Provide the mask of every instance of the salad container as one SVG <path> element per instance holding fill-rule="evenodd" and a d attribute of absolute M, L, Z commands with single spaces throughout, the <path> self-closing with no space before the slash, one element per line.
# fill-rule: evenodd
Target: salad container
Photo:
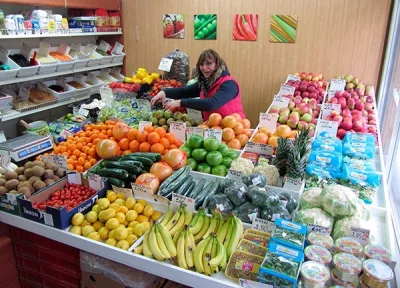
<path fill-rule="evenodd" d="M 361 277 L 362 282 L 368 287 L 373 288 L 385 288 L 389 282 L 393 279 L 393 272 L 390 267 L 381 261 L 374 259 L 368 259 L 363 262 L 363 274 Z"/>
<path fill-rule="evenodd" d="M 320 263 L 313 261 L 309 261 L 302 264 L 300 274 L 301 272 L 301 277 L 302 283 L 304 288 L 324 288 L 326 284 L 330 279 L 330 272 L 328 268 Z"/>
<path fill-rule="evenodd" d="M 359 274 L 361 271 L 362 265 L 360 260 L 355 256 L 351 254 L 345 253 L 337 253 L 333 258 L 333 272 L 337 278 L 344 282 L 348 282 L 353 283 L 358 282 L 359 278 Z"/>
<path fill-rule="evenodd" d="M 329 250 L 330 250 L 333 248 L 334 244 L 334 242 L 331 236 L 327 234 L 319 232 L 312 232 L 308 234 L 307 238 L 308 242 L 312 245 L 317 245 L 325 248 Z"/>
<path fill-rule="evenodd" d="M 362 245 L 356 240 L 352 238 L 346 237 L 340 237 L 342 238 L 338 238 L 335 242 L 336 251 L 339 253 L 347 253 L 355 255 L 357 257 L 362 253 L 363 249 Z"/>
<path fill-rule="evenodd" d="M 329 251 L 325 248 L 320 246 L 314 245 L 310 245 L 305 248 L 304 253 L 307 261 L 314 261 L 322 264 L 326 266 L 329 266 L 332 260 L 332 256 Z"/>
<path fill-rule="evenodd" d="M 369 259 L 374 259 L 379 260 L 387 264 L 391 261 L 392 254 L 391 253 L 388 249 L 384 247 L 379 245 L 369 244 L 370 245 L 366 245 L 364 249 L 364 253 L 367 257 Z"/>
<path fill-rule="evenodd" d="M 338 287 L 355 288 L 357 288 L 359 283 L 359 279 L 353 283 L 347 282 L 341 280 L 335 275 L 333 269 L 331 272 L 331 278 L 333 283 L 331 284 L 337 284 L 334 286 Z"/>

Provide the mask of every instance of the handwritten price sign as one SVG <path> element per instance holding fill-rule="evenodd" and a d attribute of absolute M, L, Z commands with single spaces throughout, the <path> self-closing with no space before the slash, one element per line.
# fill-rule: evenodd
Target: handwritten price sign
<path fill-rule="evenodd" d="M 169 72 L 170 72 L 171 67 L 173 62 L 173 59 L 167 58 L 162 58 L 159 65 L 158 69 L 162 71 Z"/>
<path fill-rule="evenodd" d="M 152 189 L 150 187 L 134 183 L 131 183 L 133 193 L 135 194 L 136 192 L 141 193 L 153 194 Z"/>
<path fill-rule="evenodd" d="M 334 136 L 336 136 L 338 128 L 338 122 L 325 120 L 319 120 L 317 124 L 317 129 L 316 127 L 317 135 L 324 131 Z"/>
<path fill-rule="evenodd" d="M 0 153 L 0 164 L 2 167 L 7 168 L 11 161 L 11 159 L 9 155 L 4 152 L 5 153 Z"/>
<path fill-rule="evenodd" d="M 291 95 L 293 96 L 295 91 L 295 87 L 293 87 L 289 85 L 281 85 L 281 87 L 278 93 L 278 96 L 285 95 Z"/>
<path fill-rule="evenodd" d="M 268 284 L 261 283 L 246 279 L 239 279 L 239 283 L 240 287 L 245 288 L 273 288 L 273 286 Z"/>
<path fill-rule="evenodd" d="M 278 115 L 276 114 L 260 113 L 259 120 L 259 127 L 264 127 L 269 128 L 272 134 L 276 129 L 276 124 L 278 119 Z"/>
<path fill-rule="evenodd" d="M 340 113 L 341 111 L 341 106 L 340 104 L 324 103 L 322 106 L 322 119 L 326 119 L 331 113 L 332 111 L 336 111 Z"/>
<path fill-rule="evenodd" d="M 199 127 L 187 127 L 186 130 L 186 139 L 190 138 L 191 135 L 198 135 L 203 137 L 203 128 Z"/>
<path fill-rule="evenodd" d="M 202 115 L 201 111 L 200 111 L 193 109 L 187 108 L 187 112 L 190 118 L 196 121 L 202 121 Z"/>
<path fill-rule="evenodd" d="M 275 95 L 273 100 L 271 106 L 276 106 L 280 108 L 288 107 L 290 100 L 288 97 L 284 97 L 278 94 L 279 95 Z M 294 95 L 294 90 L 293 93 Z"/>
<path fill-rule="evenodd" d="M 220 142 L 222 142 L 222 132 L 221 130 L 213 129 L 206 129 L 204 133 L 204 139 L 210 138 L 214 138 L 216 139 Z"/>
<path fill-rule="evenodd" d="M 179 194 L 173 193 L 172 195 L 172 199 L 171 204 L 173 208 L 172 210 L 177 210 L 180 205 L 181 205 L 185 206 L 188 211 L 193 212 L 194 212 L 195 208 L 195 199 L 190 198 Z"/>
<path fill-rule="evenodd" d="M 88 178 L 90 187 L 98 191 L 102 189 L 104 187 L 104 183 L 102 179 L 99 175 L 91 173 L 88 173 Z"/>
<path fill-rule="evenodd" d="M 180 122 L 171 122 L 170 125 L 170 132 L 176 137 L 182 141 L 185 141 L 186 133 L 186 123 Z"/>
<path fill-rule="evenodd" d="M 252 223 L 252 228 L 257 230 L 272 234 L 275 228 L 275 224 L 273 222 L 269 221 L 259 218 L 255 218 Z"/>
<path fill-rule="evenodd" d="M 242 180 L 243 174 L 241 171 L 233 170 L 229 169 L 227 175 L 228 178 L 238 180 Z"/>
<path fill-rule="evenodd" d="M 329 234 L 331 233 L 331 229 L 328 227 L 326 227 L 314 224 L 308 224 L 307 229 L 307 233 L 314 232 L 318 232 L 326 234 L 330 235 Z"/>
<path fill-rule="evenodd" d="M 367 245 L 369 242 L 370 230 L 358 227 L 350 227 L 350 237 L 355 239 L 359 241 L 363 246 Z"/>
<path fill-rule="evenodd" d="M 344 91 L 345 85 L 346 85 L 346 81 L 343 79 L 332 79 L 330 83 L 330 86 L 329 90 Z"/>
<path fill-rule="evenodd" d="M 273 155 L 273 147 L 269 145 L 265 144 L 251 142 L 247 142 L 245 146 L 244 150 L 248 152 L 251 152 L 260 154 Z"/>
<path fill-rule="evenodd" d="M 299 81 L 301 80 L 299 76 L 297 76 L 289 74 L 285 82 L 286 83 L 289 81 Z"/>

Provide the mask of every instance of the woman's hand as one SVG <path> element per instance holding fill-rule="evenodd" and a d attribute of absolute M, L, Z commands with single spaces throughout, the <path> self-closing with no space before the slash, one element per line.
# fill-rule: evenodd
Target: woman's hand
<path fill-rule="evenodd" d="M 160 100 L 161 101 L 163 106 L 165 105 L 165 101 L 166 95 L 164 91 L 160 91 L 158 94 L 151 99 L 151 104 L 152 106 L 155 105 L 156 102 Z"/>
<path fill-rule="evenodd" d="M 175 101 L 171 101 L 165 104 L 164 108 L 167 110 L 171 110 L 172 111 L 177 110 L 175 109 L 181 106 L 181 100 L 173 100 Z"/>

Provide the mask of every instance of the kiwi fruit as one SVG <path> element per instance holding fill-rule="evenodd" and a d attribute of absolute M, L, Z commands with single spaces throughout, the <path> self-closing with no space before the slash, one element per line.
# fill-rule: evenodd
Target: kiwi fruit
<path fill-rule="evenodd" d="M 47 169 L 45 170 L 43 175 L 44 179 L 52 179 L 54 177 L 54 173 L 53 170 L 49 169 Z"/>
<path fill-rule="evenodd" d="M 6 180 L 8 180 L 17 179 L 18 175 L 16 172 L 12 171 L 7 171 L 4 175 Z"/>
<path fill-rule="evenodd" d="M 46 187 L 46 185 L 43 181 L 39 180 L 38 180 L 33 184 L 33 189 L 34 187 L 35 191 L 38 191 Z"/>
<path fill-rule="evenodd" d="M 45 164 L 41 161 L 37 161 L 37 160 L 33 162 L 34 166 L 41 166 L 39 167 L 45 168 Z"/>
<path fill-rule="evenodd" d="M 61 177 L 59 178 L 65 177 L 66 173 L 66 169 L 59 167 L 61 168 L 58 168 L 55 174 L 59 177 Z"/>
<path fill-rule="evenodd" d="M 19 181 L 16 179 L 10 179 L 12 180 L 8 180 L 5 184 L 5 187 L 9 190 L 11 190 L 16 189 L 19 184 Z"/>
<path fill-rule="evenodd" d="M 26 198 L 30 198 L 31 194 L 31 192 L 30 188 L 26 187 L 21 187 L 23 188 L 18 189 L 18 193 L 20 193 L 24 194 Z"/>
<path fill-rule="evenodd" d="M 47 187 L 48 186 L 52 184 L 56 182 L 52 179 L 45 179 L 45 181 L 44 181 Z"/>
<path fill-rule="evenodd" d="M 34 167 L 34 166 L 33 162 L 29 161 L 25 163 L 24 167 L 26 168 L 30 168 Z"/>
<path fill-rule="evenodd" d="M 37 176 L 34 176 L 30 177 L 28 181 L 33 185 L 36 181 L 41 180 L 41 178 Z"/>
<path fill-rule="evenodd" d="M 45 166 L 46 169 L 51 169 L 49 170 L 55 171 L 57 170 L 57 166 L 53 163 L 52 162 L 48 162 Z"/>
<path fill-rule="evenodd" d="M 19 175 L 23 175 L 25 170 L 25 167 L 19 167 L 14 171 Z"/>
<path fill-rule="evenodd" d="M 32 172 L 34 176 L 41 177 L 44 173 L 45 169 L 42 167 L 38 166 L 34 166 L 32 169 Z"/>
<path fill-rule="evenodd" d="M 56 182 L 61 179 L 59 178 L 61 177 L 59 177 L 56 175 L 51 178 Z"/>
<path fill-rule="evenodd" d="M 30 178 L 33 176 L 32 168 L 26 168 L 24 172 L 24 176 L 29 179 Z"/>
<path fill-rule="evenodd" d="M 31 182 L 27 181 L 23 181 L 25 182 L 20 182 L 17 187 L 17 191 L 18 190 L 23 187 L 30 187 L 32 186 Z"/>
<path fill-rule="evenodd" d="M 4 167 L 0 166 L 0 174 L 5 174 L 7 171 Z"/>
<path fill-rule="evenodd" d="M 5 186 L 5 183 L 8 181 L 2 178 L 0 178 L 0 186 Z"/>
<path fill-rule="evenodd" d="M 21 182 L 27 181 L 29 179 L 24 175 L 18 175 L 17 179 Z"/>
<path fill-rule="evenodd" d="M 4 186 L 0 186 L 0 196 L 2 196 L 6 194 L 6 192 L 7 194 L 9 190 Z"/>
<path fill-rule="evenodd" d="M 15 194 L 15 195 L 19 194 L 17 190 L 12 190 L 7 193 L 11 194 Z"/>

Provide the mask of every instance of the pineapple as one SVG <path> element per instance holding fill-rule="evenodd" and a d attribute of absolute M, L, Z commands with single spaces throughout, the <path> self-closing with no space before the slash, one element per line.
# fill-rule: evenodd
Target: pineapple
<path fill-rule="evenodd" d="M 275 157 L 273 161 L 273 164 L 279 171 L 280 176 L 284 176 L 286 173 L 286 164 L 288 156 L 289 156 L 290 150 L 292 146 L 292 141 L 287 138 L 280 137 L 278 140 Z"/>
<path fill-rule="evenodd" d="M 307 164 L 309 155 L 311 151 L 311 145 L 312 139 L 310 135 L 310 129 L 302 129 L 300 133 L 296 136 L 290 149 L 286 163 L 287 176 L 291 178 L 296 179 L 303 178 Z"/>

